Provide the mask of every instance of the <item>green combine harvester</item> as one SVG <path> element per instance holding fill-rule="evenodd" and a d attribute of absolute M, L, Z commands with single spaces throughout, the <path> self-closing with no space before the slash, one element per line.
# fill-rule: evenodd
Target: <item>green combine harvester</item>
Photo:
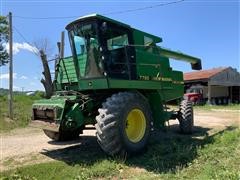
<path fill-rule="evenodd" d="M 78 137 L 86 127 L 86 125 L 95 125 L 97 141 L 104 152 L 110 155 L 132 154 L 142 151 L 146 146 L 152 130 L 164 127 L 166 121 L 170 119 L 178 119 L 179 123 L 180 131 L 187 134 L 192 132 L 193 122 L 193 111 L 191 102 L 183 99 L 184 90 L 183 73 L 179 71 L 172 70 L 169 64 L 169 58 L 185 61 L 191 64 L 193 70 L 201 70 L 201 59 L 163 48 L 156 44 L 162 42 L 161 38 L 141 31 L 133 28 L 128 25 L 97 14 L 81 17 L 66 26 L 69 36 L 72 53 L 72 57 L 61 58 L 56 65 L 54 82 L 55 94 L 49 99 L 45 99 L 37 101 L 33 104 L 32 110 L 33 116 L 33 122 L 41 125 L 46 135 L 55 141 L 70 140 Z M 168 111 L 165 104 L 173 100 L 179 102 L 179 111 Z"/>

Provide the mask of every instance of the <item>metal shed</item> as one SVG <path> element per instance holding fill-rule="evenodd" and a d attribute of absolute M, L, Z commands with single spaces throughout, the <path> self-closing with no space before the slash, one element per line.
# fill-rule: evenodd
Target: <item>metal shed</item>
<path fill-rule="evenodd" d="M 186 90 L 194 86 L 201 86 L 203 90 L 203 98 L 210 104 L 218 104 L 218 101 L 223 101 L 223 100 L 228 102 L 239 103 L 240 101 L 240 73 L 235 69 L 231 67 L 221 67 L 219 68 L 213 68 L 213 69 L 197 71 L 184 73 L 184 78 L 185 90 Z"/>

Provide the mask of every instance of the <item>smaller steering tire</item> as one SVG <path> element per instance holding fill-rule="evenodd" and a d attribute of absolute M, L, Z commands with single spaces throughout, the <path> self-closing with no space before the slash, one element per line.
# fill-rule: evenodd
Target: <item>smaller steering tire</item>
<path fill-rule="evenodd" d="M 192 134 L 193 130 L 194 119 L 193 116 L 193 111 L 192 102 L 187 100 L 182 100 L 180 104 L 178 116 L 180 132 L 183 134 Z"/>

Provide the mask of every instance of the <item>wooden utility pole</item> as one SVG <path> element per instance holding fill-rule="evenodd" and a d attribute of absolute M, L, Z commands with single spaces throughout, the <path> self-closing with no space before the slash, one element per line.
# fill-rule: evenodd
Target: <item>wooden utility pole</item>
<path fill-rule="evenodd" d="M 63 59 L 64 57 L 64 52 L 65 38 L 64 40 L 65 36 L 64 31 L 62 31 L 61 36 L 60 51 L 60 59 Z M 67 72 L 64 60 L 62 62 L 64 67 L 67 78 L 69 83 L 71 84 L 71 81 L 69 81 L 69 77 Z"/>
<path fill-rule="evenodd" d="M 8 97 L 9 101 L 9 118 L 12 119 L 13 119 L 13 44 L 12 27 L 12 14 L 13 13 L 9 12 L 9 99 Z"/>
<path fill-rule="evenodd" d="M 63 30 L 61 33 L 61 42 L 60 46 L 61 44 L 60 49 L 60 58 L 64 58 L 64 51 L 65 39 L 65 35 Z"/>

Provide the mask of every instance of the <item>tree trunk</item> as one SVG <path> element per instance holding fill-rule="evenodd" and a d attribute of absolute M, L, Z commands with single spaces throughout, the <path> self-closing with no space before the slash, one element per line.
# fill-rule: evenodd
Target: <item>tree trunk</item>
<path fill-rule="evenodd" d="M 53 85 L 50 71 L 47 59 L 47 57 L 43 50 L 40 50 L 40 55 L 43 67 L 43 73 L 42 71 L 44 78 L 41 79 L 41 83 L 42 83 L 45 89 L 46 94 L 46 98 L 50 98 L 52 96 L 53 92 Z"/>

